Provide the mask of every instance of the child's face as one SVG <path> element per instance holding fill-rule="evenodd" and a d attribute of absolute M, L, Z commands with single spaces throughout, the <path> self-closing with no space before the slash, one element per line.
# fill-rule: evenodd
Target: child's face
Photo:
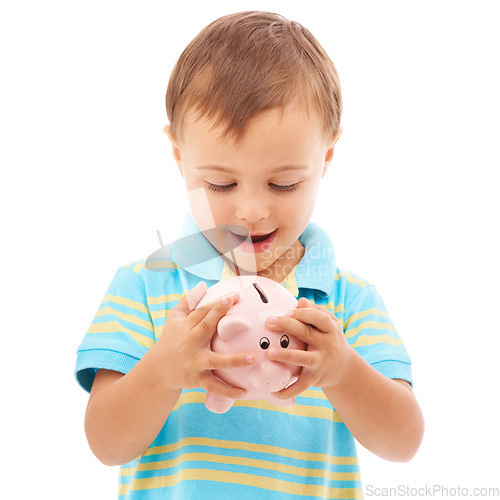
<path fill-rule="evenodd" d="M 320 181 L 333 155 L 334 137 L 331 142 L 325 141 L 323 132 L 318 120 L 295 108 L 287 108 L 281 117 L 281 110 L 270 110 L 259 115 L 250 122 L 241 142 L 236 145 L 220 136 L 220 129 L 213 129 L 205 118 L 195 120 L 191 113 L 185 121 L 183 139 L 179 142 L 172 138 L 169 127 L 164 128 L 173 143 L 173 153 L 187 186 L 193 216 L 200 230 L 231 225 L 239 228 L 223 229 L 238 246 L 230 253 L 225 253 L 227 249 L 218 249 L 241 269 L 281 281 L 301 259 L 304 250 L 298 239 L 306 227 L 312 214 Z M 244 234 L 246 229 L 255 243 L 240 243 L 235 234 Z"/>

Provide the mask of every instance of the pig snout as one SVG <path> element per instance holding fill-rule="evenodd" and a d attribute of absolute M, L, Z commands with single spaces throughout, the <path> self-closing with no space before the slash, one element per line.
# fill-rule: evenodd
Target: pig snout
<path fill-rule="evenodd" d="M 266 361 L 256 365 L 251 371 L 248 378 L 251 384 L 256 388 L 264 391 L 267 393 L 276 392 L 285 388 L 289 383 L 292 377 L 292 371 L 285 366 L 276 364 L 270 361 Z"/>

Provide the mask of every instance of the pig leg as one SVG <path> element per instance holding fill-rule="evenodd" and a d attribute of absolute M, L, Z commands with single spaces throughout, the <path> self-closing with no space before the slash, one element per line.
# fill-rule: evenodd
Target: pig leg
<path fill-rule="evenodd" d="M 205 405 L 207 409 L 215 413 L 221 414 L 227 412 L 232 406 L 235 400 L 227 398 L 209 393 L 207 393 L 205 399 Z"/>

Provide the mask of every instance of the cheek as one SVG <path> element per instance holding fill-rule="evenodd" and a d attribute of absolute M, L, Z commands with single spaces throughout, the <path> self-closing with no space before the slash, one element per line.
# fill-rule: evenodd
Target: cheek
<path fill-rule="evenodd" d="M 192 213 L 198 226 L 201 230 L 214 228 L 220 217 L 221 209 L 219 203 L 211 198 L 209 193 L 207 193 L 204 187 L 197 187 L 188 189 L 188 197 Z"/>
<path fill-rule="evenodd" d="M 293 195 L 289 197 L 286 201 L 280 204 L 281 213 L 291 220 L 294 219 L 298 219 L 309 218 L 314 208 L 317 194 L 317 187 L 314 183 L 303 187 Z"/>
<path fill-rule="evenodd" d="M 229 206 L 224 204 L 221 205 L 220 201 L 211 201 L 209 209 L 214 220 L 217 225 L 225 224 L 229 224 L 228 217 L 228 213 L 232 213 Z"/>

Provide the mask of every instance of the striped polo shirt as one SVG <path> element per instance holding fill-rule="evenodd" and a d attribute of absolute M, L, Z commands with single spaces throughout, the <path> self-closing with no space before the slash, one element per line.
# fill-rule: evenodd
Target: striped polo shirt
<path fill-rule="evenodd" d="M 363 492 L 354 438 L 319 387 L 311 387 L 296 398 L 296 404 L 290 407 L 277 407 L 266 401 L 237 401 L 227 413 L 217 414 L 208 411 L 204 405 L 205 391 L 201 389 L 183 390 L 177 403 L 154 442 L 143 454 L 119 469 L 119 499 L 249 499 L 362 498 Z M 179 246 L 169 253 L 169 258 L 155 271 L 145 260 L 132 262 L 118 269 L 78 350 L 75 374 L 78 382 L 85 390 L 90 391 L 97 368 L 127 373 L 157 340 L 161 333 L 168 313 L 187 291 L 203 280 L 210 286 L 232 275 L 222 258 L 198 230 L 191 215 L 187 217 L 183 235 L 185 243 L 196 237 L 196 245 L 188 245 L 207 258 L 183 262 Z M 298 298 L 304 297 L 334 313 L 339 320 L 349 343 L 370 365 L 389 378 L 406 380 L 411 383 L 411 361 L 376 289 L 370 284 L 351 273 L 336 267 L 331 240 L 317 224 L 310 223 L 299 239 L 305 250 L 303 258 L 281 284 Z"/>

